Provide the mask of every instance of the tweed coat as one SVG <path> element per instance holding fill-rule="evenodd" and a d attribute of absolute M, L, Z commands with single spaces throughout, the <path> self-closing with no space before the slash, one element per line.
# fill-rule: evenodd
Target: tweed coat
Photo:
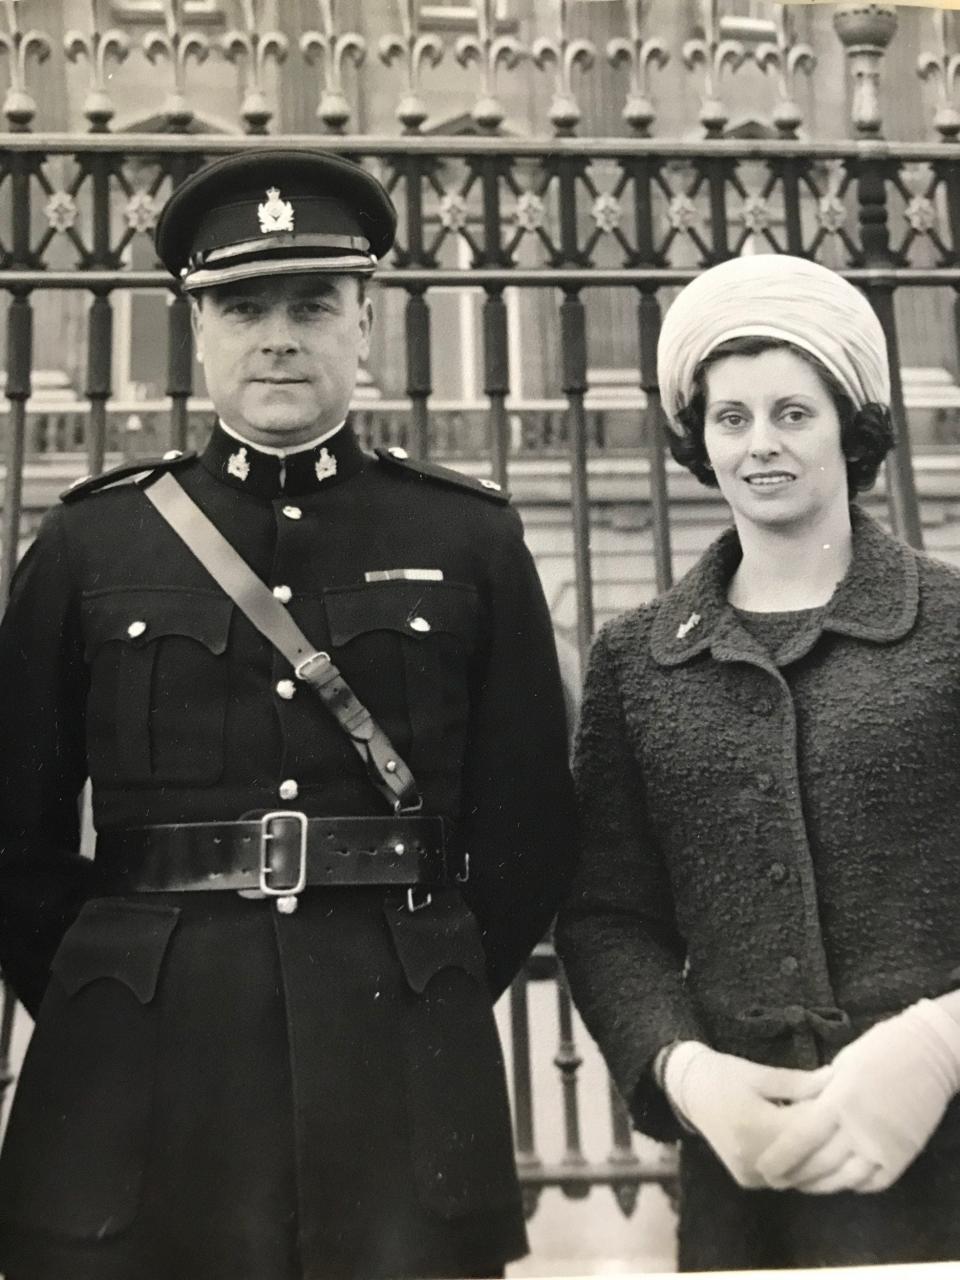
<path fill-rule="evenodd" d="M 772 658 L 742 626 L 726 600 L 726 587 L 741 555 L 734 529 L 725 533 L 672 591 L 608 624 L 595 641 L 586 678 L 575 766 L 583 829 L 582 863 L 556 935 L 575 998 L 642 1130 L 663 1141 L 682 1134 L 649 1069 L 657 1050 L 676 1038 L 700 1038 L 716 1048 L 769 1064 L 813 1068 L 868 1026 L 923 996 L 942 994 L 960 981 L 960 573 L 895 541 L 853 505 L 853 563 L 828 604 Z M 684 1141 L 680 1250 L 686 1268 L 801 1265 L 960 1257 L 960 1113 L 953 1103 L 926 1152 L 894 1188 L 877 1196 L 741 1192 L 701 1141 Z"/>
<path fill-rule="evenodd" d="M 164 463 L 258 574 L 282 596 L 305 634 L 332 657 L 415 774 L 427 813 L 449 817 L 471 859 L 469 880 L 411 913 L 401 889 L 308 888 L 292 915 L 226 891 L 99 897 L 78 851 L 77 791 L 89 773 L 98 833 L 140 824 L 233 820 L 249 812 L 291 807 L 311 815 L 382 815 L 387 811 L 343 731 L 220 590 L 132 482 L 84 492 L 49 513 L 19 569 L 0 636 L 0 960 L 37 1022 L 16 1095 L 0 1167 L 0 1271 L 34 1280 L 288 1280 L 497 1272 L 526 1248 L 502 1062 L 491 1006 L 550 922 L 571 867 L 573 806 L 562 698 L 550 619 L 517 514 L 499 495 L 451 472 L 363 453 L 349 425 L 323 447 L 278 460 L 215 430 L 203 455 Z"/>

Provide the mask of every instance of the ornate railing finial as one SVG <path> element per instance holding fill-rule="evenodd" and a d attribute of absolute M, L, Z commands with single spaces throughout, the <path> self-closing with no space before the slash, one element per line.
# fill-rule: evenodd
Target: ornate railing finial
<path fill-rule="evenodd" d="M 523 47 L 517 39 L 509 35 L 496 36 L 496 0 L 476 0 L 477 36 L 461 36 L 455 44 L 455 56 L 458 63 L 466 68 L 473 60 L 479 64 L 481 73 L 481 91 L 471 111 L 472 118 L 481 128 L 493 132 L 501 125 L 505 116 L 504 108 L 496 96 L 496 76 L 498 63 L 509 69 L 516 67 L 524 55 Z"/>
<path fill-rule="evenodd" d="M 643 33 L 643 21 L 648 0 L 623 0 L 628 20 L 629 36 L 613 38 L 607 43 L 607 57 L 612 66 L 628 63 L 630 70 L 630 88 L 622 114 L 624 119 L 638 136 L 647 137 L 655 117 L 655 111 L 648 92 L 647 76 L 650 66 L 664 67 L 669 60 L 669 53 L 663 41 L 656 37 L 645 39 Z"/>
<path fill-rule="evenodd" d="M 90 66 L 90 83 L 83 110 L 93 132 L 105 132 L 116 111 L 108 89 L 107 60 L 111 57 L 121 64 L 129 53 L 129 39 L 125 33 L 115 28 L 103 30 L 100 25 L 98 0 L 90 0 L 91 26 L 88 34 L 75 29 L 67 31 L 64 40 L 65 55 L 71 62 L 78 62 L 81 56 L 86 56 Z"/>
<path fill-rule="evenodd" d="M 721 38 L 718 0 L 702 0 L 703 36 L 689 39 L 683 44 L 682 54 L 685 65 L 692 71 L 701 63 L 704 69 L 704 84 L 699 117 L 708 137 L 720 137 L 730 116 L 719 96 L 720 82 L 724 67 L 729 66 L 734 73 L 746 59 L 746 51 L 741 41 Z"/>
<path fill-rule="evenodd" d="M 280 31 L 262 31 L 260 21 L 262 0 L 241 0 L 245 30 L 234 29 L 227 32 L 221 37 L 220 45 L 227 60 L 235 64 L 244 64 L 244 92 L 241 108 L 241 116 L 248 134 L 265 134 L 273 114 L 264 89 L 264 73 L 268 59 L 272 57 L 278 64 L 285 60 L 288 50 L 288 37 Z"/>
<path fill-rule="evenodd" d="M 945 141 L 953 141 L 960 133 L 960 112 L 957 108 L 955 95 L 960 72 L 960 54 L 954 46 L 952 52 L 949 28 L 951 16 L 940 8 L 931 14 L 938 47 L 936 52 L 921 52 L 918 58 L 917 73 L 922 80 L 936 79 L 937 89 L 937 109 L 932 123 Z"/>
<path fill-rule="evenodd" d="M 170 129 L 177 131 L 188 129 L 195 114 L 186 97 L 186 64 L 192 56 L 199 64 L 205 61 L 209 53 L 209 42 L 204 35 L 184 30 L 183 0 L 164 0 L 165 31 L 150 32 L 143 39 L 143 49 L 149 61 L 155 65 L 162 55 L 169 59 L 173 74 L 173 87 L 163 107 Z"/>
<path fill-rule="evenodd" d="M 49 39 L 42 32 L 32 29 L 23 32 L 20 25 L 19 6 L 22 0 L 1 0 L 7 16 L 8 32 L 0 32 L 0 48 L 7 52 L 10 70 L 10 81 L 2 106 L 3 113 L 14 131 L 23 131 L 28 129 L 36 112 L 36 101 L 27 90 L 27 62 L 31 53 L 40 64 L 49 57 L 51 50 Z"/>
<path fill-rule="evenodd" d="M 885 51 L 896 32 L 898 23 L 895 5 L 874 3 L 838 4 L 833 17 L 835 30 L 846 49 L 854 84 L 851 118 L 856 132 L 862 137 L 880 137 L 882 126 L 879 92 L 880 75 Z"/>
<path fill-rule="evenodd" d="M 424 62 L 435 68 L 443 57 L 444 47 L 439 37 L 431 33 L 421 33 L 419 27 L 418 0 L 397 0 L 402 30 L 400 34 L 389 34 L 382 37 L 378 47 L 379 56 L 385 65 L 389 66 L 399 58 L 403 63 L 405 72 L 405 84 L 403 94 L 396 108 L 396 115 L 407 132 L 416 132 L 428 117 L 427 107 L 419 95 L 420 75 Z"/>
<path fill-rule="evenodd" d="M 366 55 L 366 42 L 360 34 L 355 32 L 337 33 L 336 0 L 318 0 L 321 30 L 304 32 L 300 39 L 300 49 L 309 63 L 319 63 L 322 69 L 322 90 L 316 114 L 330 132 L 343 133 L 351 118 L 351 109 L 343 88 L 343 64 L 348 57 L 357 68 L 363 63 Z"/>
<path fill-rule="evenodd" d="M 774 6 L 776 34 L 775 40 L 762 42 L 755 51 L 754 56 L 758 66 L 764 71 L 775 71 L 780 98 L 773 112 L 773 121 L 780 135 L 785 138 L 793 138 L 804 119 L 795 98 L 795 88 L 799 71 L 811 74 L 816 65 L 816 58 L 810 45 L 797 39 L 793 16 L 789 13 L 786 5 L 778 3 Z"/>
<path fill-rule="evenodd" d="M 551 62 L 555 65 L 555 85 L 554 94 L 549 110 L 549 117 L 559 135 L 572 134 L 581 117 L 580 107 L 572 91 L 572 72 L 577 65 L 587 71 L 594 63 L 596 52 L 594 44 L 587 39 L 571 39 L 569 33 L 568 0 L 558 0 L 558 38 L 539 37 L 531 46 L 534 63 L 542 70 Z"/>

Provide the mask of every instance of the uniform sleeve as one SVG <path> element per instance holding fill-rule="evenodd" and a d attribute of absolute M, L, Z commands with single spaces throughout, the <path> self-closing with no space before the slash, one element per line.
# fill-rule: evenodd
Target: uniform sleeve
<path fill-rule="evenodd" d="M 558 923 L 557 944 L 580 1015 L 597 1042 L 638 1127 L 656 1139 L 673 1142 L 681 1135 L 673 1113 L 651 1075 L 652 1062 L 659 1048 L 676 1039 L 704 1038 L 682 985 L 685 945 L 676 925 L 669 882 L 646 813 L 640 771 L 626 734 L 616 672 L 603 631 L 593 646 L 587 670 L 574 764 L 583 846 L 577 875 Z"/>
<path fill-rule="evenodd" d="M 499 996 L 548 929 L 570 881 L 576 849 L 575 814 L 563 693 L 551 620 L 534 562 L 523 541 L 519 518 L 511 511 L 509 532 L 491 565 L 488 640 L 484 665 L 474 692 L 474 704 L 465 762 L 463 823 L 466 847 L 471 856 L 470 876 L 463 893 L 481 926 L 492 989 Z"/>
<path fill-rule="evenodd" d="M 48 980 L 50 961 L 85 896 L 90 863 L 79 855 L 79 795 L 86 777 L 84 718 L 86 678 L 77 605 L 69 569 L 61 508 L 50 512 L 14 575 L 10 598 L 0 630 L 0 966 L 22 1003 L 35 1014 Z"/>

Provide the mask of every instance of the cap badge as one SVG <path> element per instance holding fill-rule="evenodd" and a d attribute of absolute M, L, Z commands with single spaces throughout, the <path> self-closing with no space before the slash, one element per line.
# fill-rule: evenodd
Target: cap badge
<path fill-rule="evenodd" d="M 697 612 L 693 612 L 686 621 L 680 624 L 677 629 L 676 638 L 681 640 L 685 638 L 687 634 L 699 625 L 701 621 L 701 617 Z"/>
<path fill-rule="evenodd" d="M 318 481 L 323 481 L 336 475 L 338 468 L 337 460 L 335 456 L 331 455 L 327 448 L 323 447 L 320 451 L 315 463 L 315 470 Z"/>
<path fill-rule="evenodd" d="M 241 481 L 245 481 L 249 474 L 250 468 L 250 464 L 247 457 L 247 451 L 245 447 L 242 447 L 234 453 L 230 455 L 227 465 L 227 472 Z"/>
<path fill-rule="evenodd" d="M 261 233 L 281 232 L 292 232 L 294 228 L 294 210 L 291 202 L 282 200 L 278 188 L 272 187 L 266 191 L 267 200 L 257 206 Z"/>

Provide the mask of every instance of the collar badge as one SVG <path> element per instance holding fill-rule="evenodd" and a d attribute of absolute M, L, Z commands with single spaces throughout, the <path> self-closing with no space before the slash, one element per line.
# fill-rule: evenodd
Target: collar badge
<path fill-rule="evenodd" d="M 320 451 L 315 463 L 315 470 L 318 481 L 323 481 L 336 475 L 338 469 L 338 465 L 336 457 L 330 454 L 327 448 L 323 447 Z"/>
<path fill-rule="evenodd" d="M 676 632 L 676 638 L 680 640 L 684 639 L 688 633 L 698 626 L 701 621 L 701 617 L 698 613 L 693 612 L 686 621 L 679 625 Z"/>
<path fill-rule="evenodd" d="M 258 214 L 261 233 L 284 232 L 292 232 L 294 228 L 294 210 L 291 202 L 282 200 L 279 189 L 271 186 L 266 193 L 267 200 L 258 205 Z"/>
<path fill-rule="evenodd" d="M 241 447 L 234 453 L 230 455 L 227 465 L 227 472 L 241 481 L 245 481 L 249 475 L 250 465 L 247 455 L 247 451 L 245 447 Z"/>

